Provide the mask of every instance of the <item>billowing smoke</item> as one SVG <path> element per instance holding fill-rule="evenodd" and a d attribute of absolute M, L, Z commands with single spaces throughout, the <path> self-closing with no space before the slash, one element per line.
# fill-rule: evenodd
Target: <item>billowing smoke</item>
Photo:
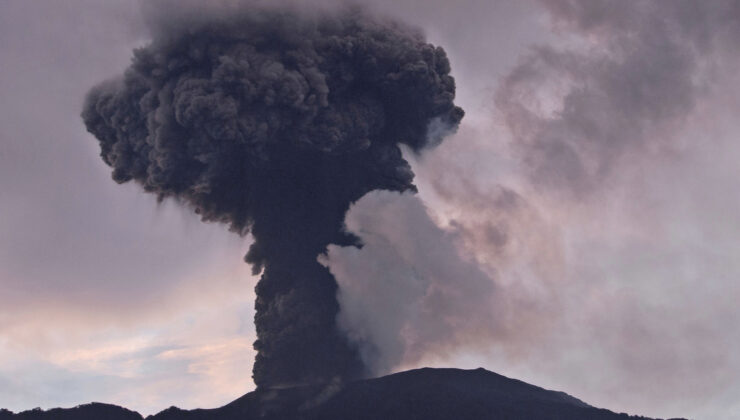
<path fill-rule="evenodd" d="M 359 347 L 364 362 L 377 375 L 428 364 L 470 363 L 457 358 L 461 353 L 490 356 L 495 353 L 511 360 L 523 358 L 546 333 L 558 318 L 556 278 L 541 279 L 540 275 L 552 275 L 560 259 L 556 237 L 530 204 L 513 190 L 500 187 L 486 191 L 488 200 L 475 202 L 476 196 L 454 181 L 451 186 L 459 187 L 456 192 L 469 200 L 457 207 L 470 216 L 460 221 L 431 208 L 417 195 L 380 191 L 368 194 L 350 208 L 346 220 L 347 227 L 361 235 L 364 248 L 330 246 L 327 256 L 322 259 L 339 283 L 339 325 Z"/>
<path fill-rule="evenodd" d="M 584 338 L 592 320 L 605 317 L 610 333 L 633 314 L 623 315 L 604 290 L 611 280 L 621 286 L 631 280 L 655 285 L 663 273 L 641 277 L 613 265 L 611 245 L 623 239 L 614 215 L 627 208 L 637 208 L 641 217 L 649 213 L 644 199 L 634 200 L 629 182 L 645 183 L 672 156 L 677 156 L 687 137 L 682 134 L 711 86 L 713 65 L 722 64 L 720 50 L 737 52 L 739 1 L 710 1 L 542 0 L 558 36 L 532 48 L 499 80 L 495 98 L 497 117 L 474 115 L 491 112 L 479 106 L 454 137 L 414 165 L 427 209 L 413 197 L 384 192 L 370 193 L 352 207 L 345 223 L 361 235 L 364 249 L 330 247 L 326 263 L 340 284 L 340 325 L 360 344 L 364 359 L 379 373 L 444 361 L 475 352 L 494 355 L 486 361 L 505 360 L 507 368 L 524 355 L 532 354 L 531 367 L 540 356 L 554 366 L 552 348 L 568 354 L 563 343 Z M 499 40 L 487 51 L 465 44 L 479 60 L 477 72 L 489 77 L 505 43 Z M 483 25 L 478 32 L 448 34 L 449 38 L 486 38 L 492 29 Z M 631 346 L 614 345 L 603 353 L 631 352 L 625 359 L 635 358 Z M 640 226 L 635 229 L 644 234 L 663 220 Z M 590 301 L 589 320 L 578 319 Z M 657 360 L 665 361 L 665 352 L 655 345 Z M 638 257 L 622 265 L 637 268 Z M 674 327 L 650 332 L 657 337 Z M 443 13 L 437 28 L 450 17 Z M 699 135 L 693 142 L 708 141 Z M 474 71 L 465 80 L 475 80 Z"/>
<path fill-rule="evenodd" d="M 366 372 L 358 353 L 337 328 L 337 284 L 328 270 L 316 261 L 329 244 L 358 245 L 358 239 L 343 229 L 343 219 L 350 205 L 368 192 L 380 189 L 403 192 L 414 189 L 412 171 L 399 150 L 400 143 L 417 152 L 438 140 L 427 134 L 430 123 L 455 128 L 464 114 L 454 103 L 455 86 L 447 57 L 441 48 L 428 44 L 420 32 L 395 21 L 373 17 L 358 9 L 309 13 L 292 9 L 241 7 L 225 15 L 188 19 L 186 24 L 161 23 L 150 44 L 135 51 L 132 64 L 119 79 L 99 85 L 89 92 L 82 115 L 87 128 L 100 142 L 102 160 L 112 168 L 112 178 L 119 183 L 134 181 L 161 199 L 172 197 L 190 207 L 206 221 L 222 222 L 241 235 L 251 232 L 255 241 L 245 258 L 262 277 L 256 288 L 257 357 L 252 374 L 258 387 L 357 377 Z"/>

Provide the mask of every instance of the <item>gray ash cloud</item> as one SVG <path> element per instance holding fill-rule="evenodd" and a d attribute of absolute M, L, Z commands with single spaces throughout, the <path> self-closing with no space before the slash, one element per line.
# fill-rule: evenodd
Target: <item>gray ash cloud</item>
<path fill-rule="evenodd" d="M 88 130 L 99 140 L 102 160 L 112 168 L 112 178 L 119 183 L 133 181 L 161 199 L 174 198 L 193 209 L 205 221 L 223 222 L 240 235 L 251 233 L 255 240 L 245 258 L 262 277 L 256 288 L 257 357 L 252 374 L 258 387 L 358 377 L 366 373 L 357 352 L 337 328 L 337 284 L 330 272 L 316 261 L 329 244 L 359 245 L 357 237 L 343 230 L 343 219 L 350 205 L 368 192 L 379 189 L 397 191 L 413 190 L 413 174 L 398 146 L 402 144 L 417 152 L 437 141 L 426 134 L 431 121 L 455 128 L 464 114 L 454 103 L 455 86 L 445 51 L 426 42 L 422 33 L 398 22 L 375 17 L 357 9 L 309 14 L 289 8 L 241 8 L 219 16 L 205 14 L 181 24 L 159 24 L 149 45 L 135 50 L 132 63 L 121 78 L 95 86 L 89 93 L 81 115 Z"/>

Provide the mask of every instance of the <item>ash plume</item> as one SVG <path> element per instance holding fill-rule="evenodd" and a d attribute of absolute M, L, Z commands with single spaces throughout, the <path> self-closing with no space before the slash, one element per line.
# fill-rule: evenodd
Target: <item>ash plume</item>
<path fill-rule="evenodd" d="M 413 191 L 413 173 L 399 150 L 400 143 L 417 152 L 438 140 L 427 134 L 431 121 L 455 129 L 463 116 L 463 110 L 453 104 L 455 86 L 444 50 L 427 43 L 422 33 L 398 22 L 374 17 L 358 9 L 309 13 L 291 8 L 242 7 L 220 16 L 206 14 L 175 24 L 168 22 L 155 27 L 152 43 L 134 51 L 132 63 L 121 78 L 98 85 L 89 92 L 81 115 L 88 130 L 99 140 L 102 160 L 112 168 L 112 179 L 121 184 L 132 180 L 161 199 L 172 197 L 193 209 L 205 221 L 226 223 L 236 234 L 252 234 L 255 241 L 245 258 L 262 277 L 256 287 L 257 356 L 252 374 L 258 387 L 354 378 L 366 373 L 358 353 L 337 328 L 337 283 L 328 270 L 316 261 L 329 245 L 359 245 L 358 238 L 343 229 L 344 216 L 351 204 L 372 190 Z"/>

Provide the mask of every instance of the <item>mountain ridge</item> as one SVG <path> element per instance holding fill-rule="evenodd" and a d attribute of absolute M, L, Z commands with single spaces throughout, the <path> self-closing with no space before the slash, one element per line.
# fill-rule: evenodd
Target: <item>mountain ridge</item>
<path fill-rule="evenodd" d="M 371 379 L 360 380 L 344 384 L 335 383 L 254 390 L 219 408 L 184 410 L 173 406 L 145 418 L 137 412 L 110 404 L 92 403 L 65 409 L 61 408 L 46 410 L 34 409 L 15 414 L 6 410 L 0 410 L 0 420 L 85 420 L 89 419 L 110 420 L 226 420 L 234 419 L 289 420 L 329 420 L 350 418 L 359 420 L 382 419 L 390 420 L 483 419 L 552 419 L 657 420 L 646 417 L 617 413 L 590 405 L 563 392 L 549 390 L 479 368 L 472 370 L 449 368 L 420 368 Z"/>

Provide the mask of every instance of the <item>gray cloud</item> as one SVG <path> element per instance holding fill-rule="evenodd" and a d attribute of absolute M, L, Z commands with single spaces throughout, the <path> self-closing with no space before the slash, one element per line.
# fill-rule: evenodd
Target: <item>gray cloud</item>
<path fill-rule="evenodd" d="M 549 11 L 555 28 L 568 36 L 575 36 L 578 47 L 564 49 L 548 46 L 535 46 L 503 80 L 496 97 L 498 107 L 513 135 L 513 145 L 526 165 L 534 183 L 545 188 L 554 188 L 577 194 L 590 191 L 605 183 L 621 164 L 637 164 L 658 156 L 672 147 L 671 139 L 694 108 L 708 82 L 705 64 L 714 49 L 727 47 L 727 31 L 732 29 L 737 17 L 737 3 L 728 1 L 712 2 L 671 1 L 660 2 L 569 1 L 543 1 Z"/>

